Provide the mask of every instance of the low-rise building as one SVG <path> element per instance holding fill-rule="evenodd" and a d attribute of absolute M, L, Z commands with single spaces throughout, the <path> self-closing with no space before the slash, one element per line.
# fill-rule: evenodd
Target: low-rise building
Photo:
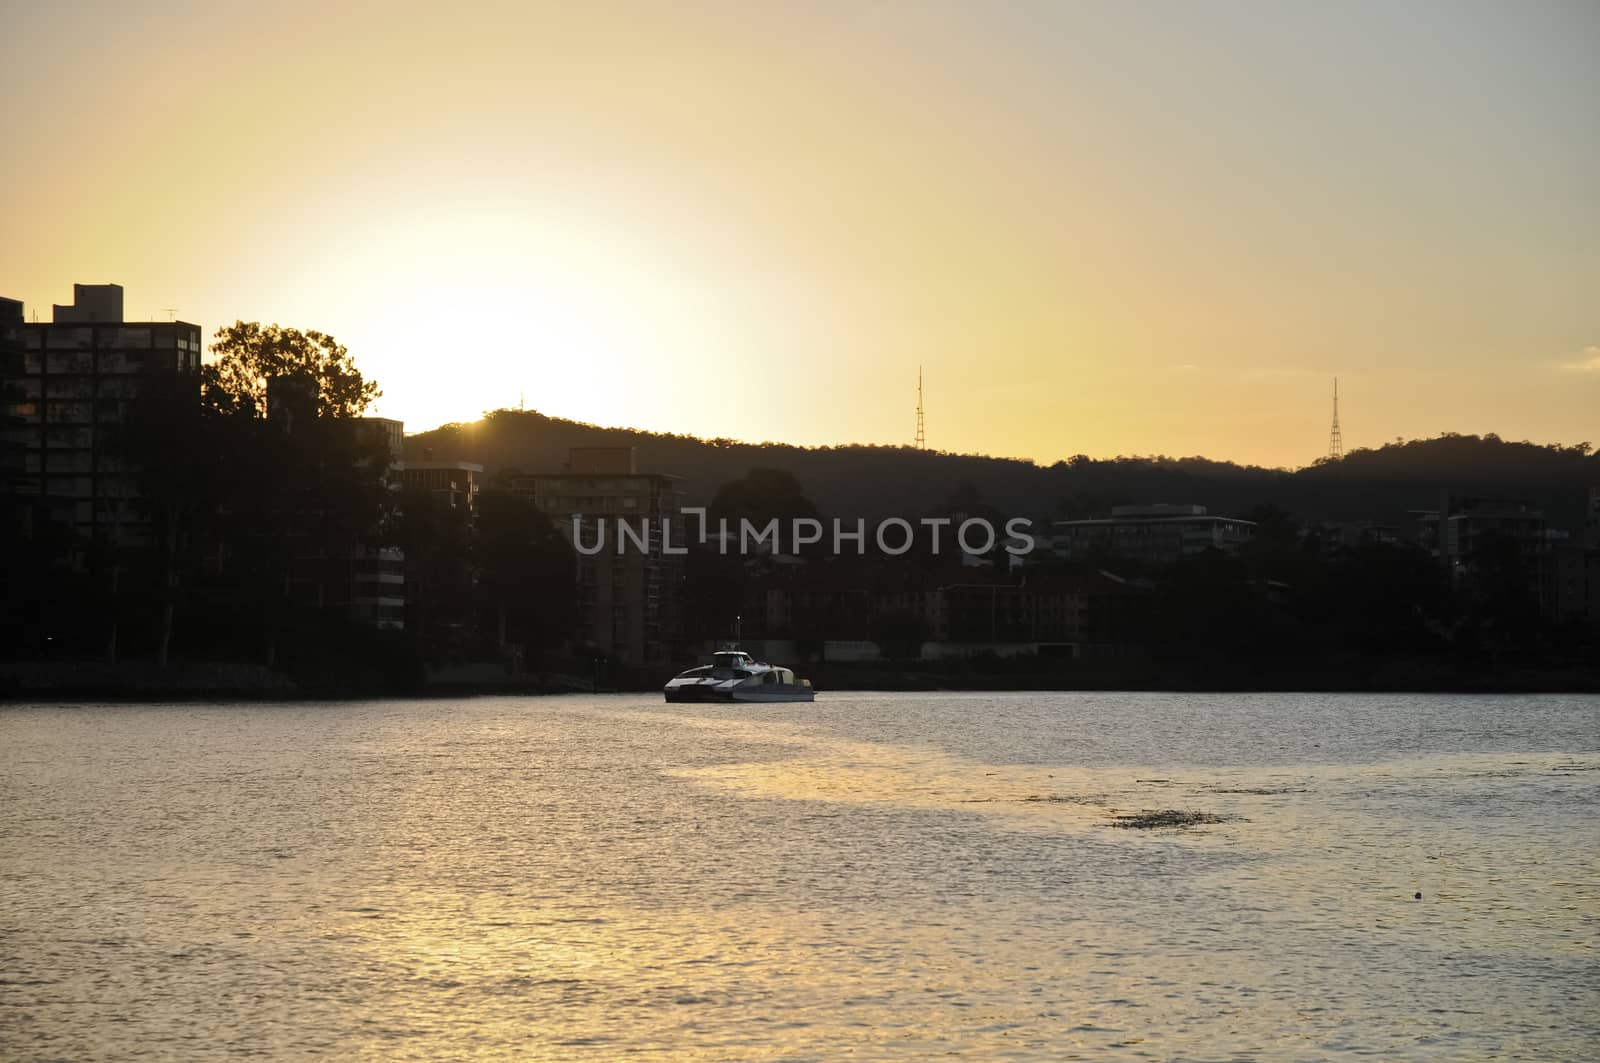
<path fill-rule="evenodd" d="M 1255 525 L 1251 521 L 1209 514 L 1203 505 L 1151 504 L 1113 507 L 1110 517 L 1084 520 L 1060 521 L 1054 524 L 1054 551 L 1065 560 L 1081 560 L 1099 555 L 1124 558 L 1150 565 L 1171 564 L 1210 549 L 1233 552 L 1251 539 Z"/>

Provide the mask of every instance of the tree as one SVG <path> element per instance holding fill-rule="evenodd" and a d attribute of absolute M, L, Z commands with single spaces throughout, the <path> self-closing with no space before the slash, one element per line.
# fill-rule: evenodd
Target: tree
<path fill-rule="evenodd" d="M 984 520 L 995 533 L 994 540 L 984 555 L 995 570 L 996 577 L 1003 580 L 1009 577 L 1011 555 L 1005 551 L 1006 536 L 1003 530 L 1007 523 L 1007 517 L 1002 511 L 984 501 L 978 487 L 971 480 L 961 480 L 938 515 L 949 517 L 953 523 L 949 534 L 954 537 L 962 523 L 969 519 Z"/>
<path fill-rule="evenodd" d="M 278 634 L 293 614 L 297 593 L 302 605 L 320 601 L 322 589 L 352 564 L 357 546 L 387 545 L 394 500 L 390 472 L 392 458 L 382 434 L 357 418 L 380 393 L 376 382 L 365 380 L 345 348 L 325 333 L 240 322 L 219 331 L 210 351 L 218 358 L 202 368 L 202 410 L 227 444 L 229 490 L 218 506 L 228 547 L 231 590 L 253 606 L 262 627 L 264 662 L 274 664 Z M 281 389 L 279 409 L 269 409 L 269 389 Z"/>
<path fill-rule="evenodd" d="M 210 349 L 218 359 L 202 368 L 207 403 L 219 408 L 265 419 L 268 413 L 268 382 L 278 378 L 308 381 L 315 387 L 316 416 L 339 418 L 359 417 L 381 393 L 376 383 L 364 379 L 345 348 L 326 333 L 239 321 L 219 331 Z"/>
<path fill-rule="evenodd" d="M 779 519 L 781 532 L 787 539 L 789 522 L 797 518 L 817 518 L 817 508 L 804 494 L 799 480 L 789 470 L 757 467 L 750 470 L 744 477 L 724 484 L 719 488 L 708 509 L 708 516 L 714 525 L 718 519 L 726 519 L 731 532 L 737 535 L 740 519 L 746 519 L 759 528 L 774 519 Z"/>
<path fill-rule="evenodd" d="M 548 518 L 527 496 L 491 487 L 478 495 L 476 548 L 480 591 L 498 646 L 514 640 L 532 649 L 554 645 L 571 635 L 576 617 L 577 600 L 575 558 L 572 548 Z"/>
<path fill-rule="evenodd" d="M 1324 575 L 1325 586 L 1316 610 L 1332 619 L 1338 626 L 1342 643 L 1370 656 L 1430 651 L 1442 645 L 1440 633 L 1451 626 L 1456 609 L 1452 588 L 1437 559 L 1415 545 L 1374 542 L 1361 544 L 1339 556 Z"/>

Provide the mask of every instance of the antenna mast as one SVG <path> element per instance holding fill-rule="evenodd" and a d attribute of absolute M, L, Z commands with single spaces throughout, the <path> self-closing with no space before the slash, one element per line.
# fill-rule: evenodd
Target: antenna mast
<path fill-rule="evenodd" d="M 915 449 L 926 450 L 926 445 L 923 402 L 922 369 L 919 365 L 918 380 L 916 422 L 916 431 L 914 445 Z"/>
<path fill-rule="evenodd" d="M 1343 455 L 1341 434 L 1338 411 L 1338 399 L 1337 378 L 1335 378 L 1333 388 L 1333 413 L 1328 455 L 1329 460 L 1337 461 L 1342 459 Z"/>

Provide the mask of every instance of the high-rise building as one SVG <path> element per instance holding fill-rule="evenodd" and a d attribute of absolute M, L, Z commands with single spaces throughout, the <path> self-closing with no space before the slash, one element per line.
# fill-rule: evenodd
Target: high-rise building
<path fill-rule="evenodd" d="M 582 518 L 584 543 L 593 546 L 604 520 L 605 546 L 593 554 L 578 552 L 579 620 L 576 642 L 593 647 L 630 665 L 668 661 L 679 651 L 682 634 L 679 594 L 683 559 L 667 549 L 682 547 L 681 539 L 668 539 L 664 527 L 682 535 L 678 519 L 681 502 L 680 479 L 671 475 L 638 472 L 634 447 L 584 447 L 571 449 L 565 471 L 524 476 L 513 482 L 513 489 L 532 496 L 536 506 L 571 537 L 574 516 Z M 624 523 L 637 539 L 619 540 L 619 525 Z"/>
<path fill-rule="evenodd" d="M 15 322 L 21 305 L 7 299 L 12 347 L 20 340 L 21 354 L 0 355 L 0 393 L 6 394 L 5 443 L 19 467 L 15 489 L 35 510 L 59 515 L 81 542 L 99 542 L 113 547 L 147 544 L 153 531 L 136 479 L 119 455 L 114 437 L 140 401 L 161 391 L 198 392 L 202 330 L 189 322 L 124 322 L 121 287 L 116 285 L 74 285 L 74 304 L 55 307 L 51 323 Z"/>
<path fill-rule="evenodd" d="M 0 521 L 7 522 L 0 532 L 20 539 L 30 534 L 32 513 L 17 502 L 24 483 L 25 446 L 22 429 L 25 422 L 18 412 L 25 400 L 20 386 L 25 346 L 23 335 L 23 306 L 20 301 L 0 298 Z"/>

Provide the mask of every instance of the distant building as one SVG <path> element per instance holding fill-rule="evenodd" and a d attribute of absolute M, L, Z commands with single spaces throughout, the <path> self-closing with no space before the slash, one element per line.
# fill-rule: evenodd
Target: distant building
<path fill-rule="evenodd" d="M 1380 544 L 1393 545 L 1401 541 L 1397 529 L 1392 525 L 1371 521 L 1324 521 L 1306 526 L 1302 538 L 1318 546 L 1324 555 L 1332 555 L 1344 550 Z"/>
<path fill-rule="evenodd" d="M 288 595 L 301 605 L 336 614 L 380 630 L 404 630 L 407 594 L 404 550 L 397 547 L 350 542 L 345 546 L 326 549 L 303 543 L 296 549 L 288 576 Z M 267 381 L 268 415 L 284 432 L 295 432 L 296 426 L 315 416 L 319 390 L 315 381 L 301 377 L 283 377 Z M 375 445 L 382 445 L 389 454 L 389 482 L 392 489 L 399 489 L 404 431 L 402 421 L 376 417 L 357 418 L 357 430 L 370 433 Z"/>
<path fill-rule="evenodd" d="M 336 569 L 324 604 L 343 612 L 353 620 L 381 630 L 404 630 L 407 601 L 407 590 L 404 551 L 399 548 L 356 545 Z"/>
<path fill-rule="evenodd" d="M 1483 565 L 1490 563 L 1492 553 L 1498 546 L 1510 546 L 1523 569 L 1529 592 L 1543 609 L 1548 609 L 1550 540 L 1544 514 L 1525 500 L 1445 496 L 1439 509 L 1411 511 L 1420 545 L 1438 559 L 1454 583 L 1471 582 L 1483 574 Z"/>
<path fill-rule="evenodd" d="M 1072 658 L 1122 655 L 1144 634 L 1150 597 L 1148 584 L 1136 585 L 1104 573 L 1084 569 L 1067 580 L 1057 579 L 1018 583 L 996 582 L 954 582 L 873 592 L 823 563 L 814 563 L 777 575 L 760 589 L 763 599 L 755 628 L 768 639 L 792 640 L 796 647 L 828 645 L 827 658 L 833 661 L 835 646 L 869 644 L 880 620 L 890 617 L 915 617 L 926 633 L 921 655 L 927 659 L 968 657 L 989 653 L 1004 656 L 1023 654 Z"/>
<path fill-rule="evenodd" d="M 198 394 L 201 345 L 200 326 L 185 322 L 124 322 L 120 285 L 75 285 L 75 304 L 55 307 L 51 323 L 17 322 L 21 304 L 6 299 L 8 353 L 0 356 L 0 393 L 6 394 L 5 461 L 18 468 L 12 487 L 30 509 L 57 514 L 81 543 L 97 541 L 114 547 L 148 544 L 153 532 L 149 513 L 145 512 L 138 483 L 116 452 L 112 437 L 139 403 L 159 390 Z M 22 358 L 15 358 L 19 339 Z"/>
<path fill-rule="evenodd" d="M 427 491 L 448 507 L 470 513 L 475 510 L 477 497 L 481 489 L 484 469 L 481 464 L 462 461 L 438 461 L 427 459 L 420 461 L 406 461 L 400 471 L 401 481 L 408 487 Z"/>
<path fill-rule="evenodd" d="M 359 419 L 372 432 L 381 439 L 389 454 L 391 465 L 398 474 L 402 466 L 404 443 L 403 421 L 373 416 L 366 416 Z"/>
<path fill-rule="evenodd" d="M 400 630 L 404 628 L 408 595 L 405 551 L 399 547 L 355 544 L 350 551 L 347 570 L 339 575 L 339 590 L 344 591 L 345 601 L 338 603 L 350 618 L 381 630 Z M 390 487 L 397 490 L 403 481 L 404 467 L 402 460 L 404 441 L 403 421 L 378 417 L 364 417 L 360 419 L 367 429 L 380 437 L 388 452 L 390 460 Z"/>
<path fill-rule="evenodd" d="M 1154 504 L 1114 507 L 1107 518 L 1054 522 L 1054 545 L 1056 554 L 1072 561 L 1100 554 L 1129 559 L 1152 565 L 1168 565 L 1211 549 L 1232 553 L 1252 538 L 1255 525 L 1251 521 L 1208 514 L 1205 506 Z"/>
<path fill-rule="evenodd" d="M 823 561 L 813 561 L 775 569 L 767 580 L 752 580 L 751 592 L 760 598 L 745 605 L 745 621 L 750 631 L 771 638 L 789 638 L 811 645 L 827 642 L 869 641 L 875 607 L 880 611 L 870 590 Z M 920 607 L 901 610 L 921 617 Z M 923 595 L 916 594 L 919 604 Z"/>
<path fill-rule="evenodd" d="M 6 522 L 0 531 L 15 541 L 33 538 L 35 525 L 48 519 L 48 514 L 41 511 L 38 496 L 29 491 L 25 468 L 27 449 L 26 418 L 22 415 L 27 405 L 21 383 L 24 362 L 23 305 L 20 301 L 0 298 L 0 521 Z M 32 495 L 33 504 L 23 504 L 24 494 Z"/>
<path fill-rule="evenodd" d="M 577 564 L 579 626 L 575 639 L 631 665 L 672 661 L 682 648 L 682 613 L 679 600 L 682 578 L 682 558 L 665 550 L 684 545 L 663 539 L 663 518 L 676 530 L 681 503 L 680 478 L 664 474 L 639 472 L 633 447 L 572 447 L 564 471 L 523 476 L 512 482 L 512 489 L 532 497 L 536 506 L 570 536 L 573 516 L 583 519 L 585 544 L 593 544 L 605 520 L 605 547 L 594 554 L 578 553 Z M 622 520 L 644 541 L 644 549 L 635 548 L 631 540 L 619 552 L 617 523 Z"/>
<path fill-rule="evenodd" d="M 967 656 L 987 650 L 1003 656 L 1018 653 L 1077 658 L 1121 656 L 1144 637 L 1150 589 L 1102 572 L 1089 571 L 1067 581 L 1015 585 L 999 584 L 955 584 L 939 587 L 929 599 L 930 656 Z"/>
<path fill-rule="evenodd" d="M 1600 550 L 1586 548 L 1579 544 L 1568 543 L 1558 545 L 1550 551 L 1546 597 L 1548 616 L 1558 623 L 1579 623 L 1600 633 Z"/>
<path fill-rule="evenodd" d="M 23 304 L 16 300 L 0 298 L 0 380 L 6 389 L 0 392 L 0 496 L 10 499 L 19 487 L 23 476 L 25 447 L 21 431 L 24 422 L 18 411 L 25 399 L 20 384 L 23 369 L 25 345 L 23 334 Z M 7 515 L 18 512 L 14 506 L 7 506 Z"/>
<path fill-rule="evenodd" d="M 1560 624 L 1586 626 L 1594 636 L 1600 637 L 1600 488 L 1589 488 L 1583 531 L 1578 541 L 1551 543 L 1546 599 L 1548 616 Z"/>

